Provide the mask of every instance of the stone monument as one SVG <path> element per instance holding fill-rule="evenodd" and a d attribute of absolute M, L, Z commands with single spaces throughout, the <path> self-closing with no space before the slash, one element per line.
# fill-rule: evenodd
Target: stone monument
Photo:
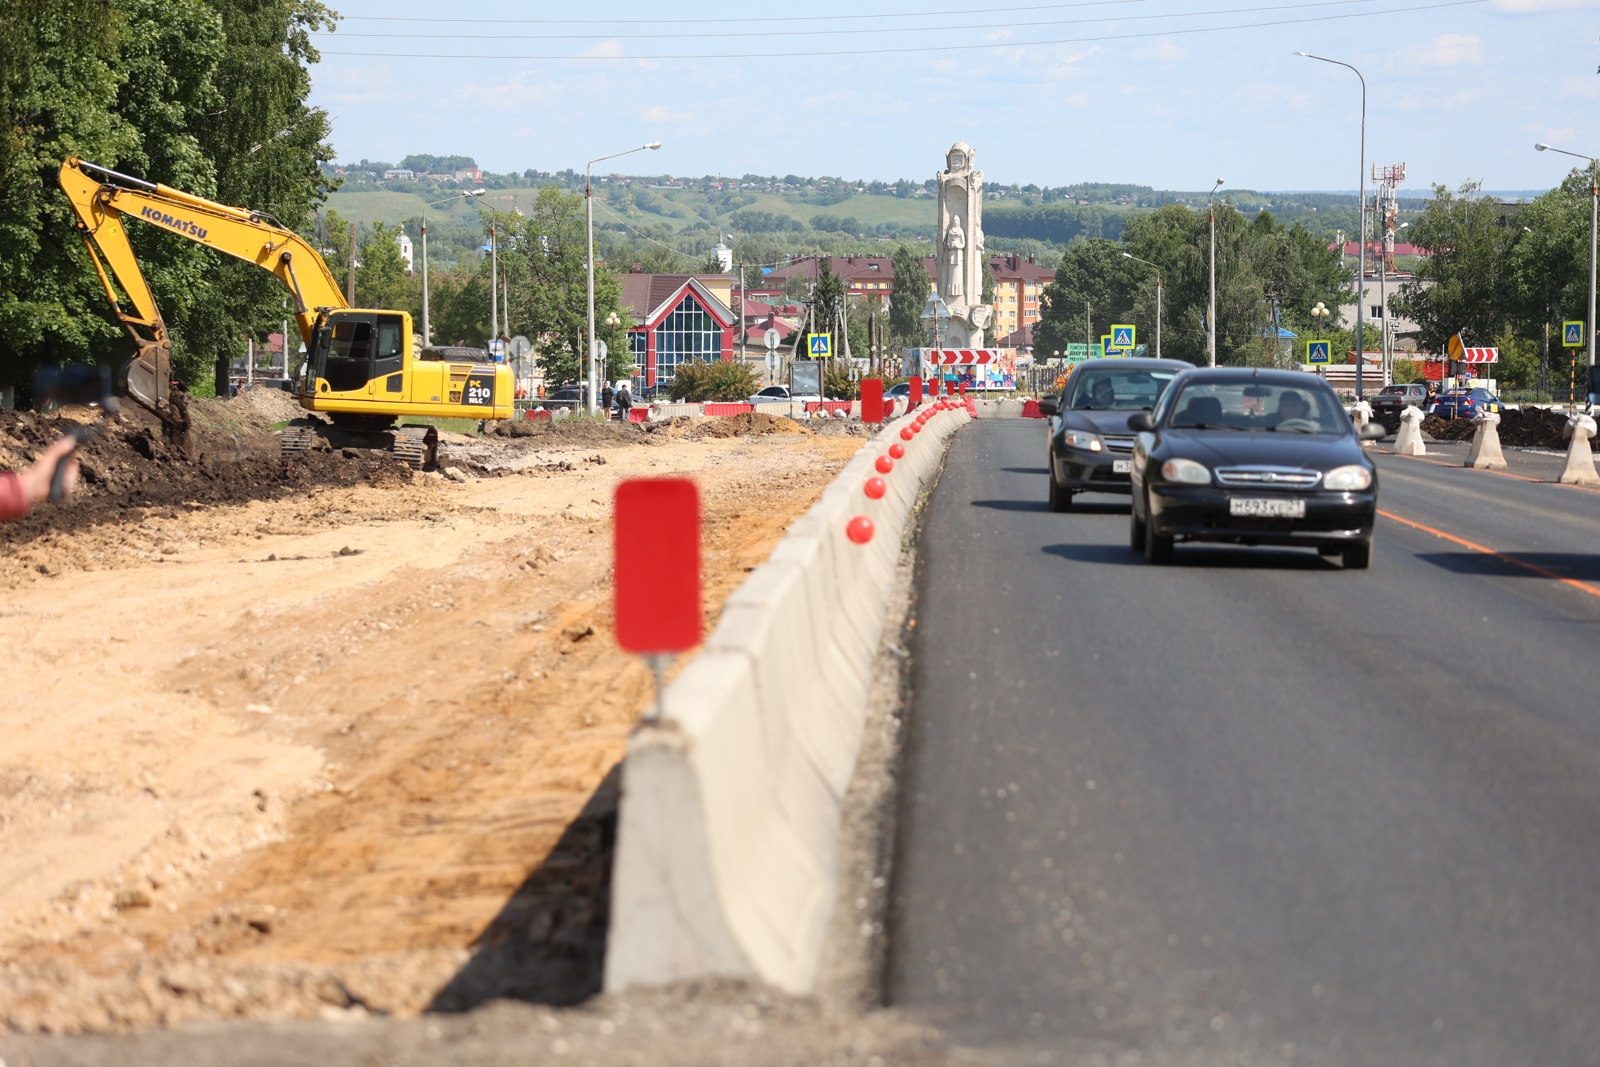
<path fill-rule="evenodd" d="M 951 317 L 941 339 L 943 348 L 981 348 L 984 344 L 984 334 L 993 310 L 982 302 L 984 254 L 982 222 L 982 172 L 974 169 L 974 153 L 968 144 L 958 141 L 947 151 L 947 169 L 937 173 L 938 195 L 938 232 L 936 290 L 947 306 Z"/>

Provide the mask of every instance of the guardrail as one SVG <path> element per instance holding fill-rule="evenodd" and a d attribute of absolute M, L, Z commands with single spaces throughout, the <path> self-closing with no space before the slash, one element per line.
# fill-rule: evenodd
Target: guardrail
<path fill-rule="evenodd" d="M 630 740 L 624 765 L 605 977 L 607 991 L 717 976 L 760 979 L 794 994 L 814 988 L 836 889 L 841 807 L 861 744 L 872 661 L 877 652 L 904 532 L 919 493 L 939 469 L 943 439 L 969 419 L 969 407 L 941 402 L 895 420 L 867 442 L 761 566 L 730 596 L 704 648 L 666 689 L 660 721 L 640 725 Z"/>

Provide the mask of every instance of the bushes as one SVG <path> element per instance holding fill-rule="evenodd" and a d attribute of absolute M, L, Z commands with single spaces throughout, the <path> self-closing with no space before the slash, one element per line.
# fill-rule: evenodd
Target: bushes
<path fill-rule="evenodd" d="M 744 401 L 761 387 L 751 366 L 742 362 L 716 360 L 708 362 L 691 362 L 679 365 L 671 384 L 671 398 L 675 401 L 699 402 L 706 401 L 733 402 Z"/>

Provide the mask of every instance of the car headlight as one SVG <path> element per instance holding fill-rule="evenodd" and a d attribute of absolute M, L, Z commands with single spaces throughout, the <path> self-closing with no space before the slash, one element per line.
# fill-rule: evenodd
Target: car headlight
<path fill-rule="evenodd" d="M 1331 470 L 1324 475 L 1323 485 L 1326 489 L 1338 491 L 1365 490 L 1372 485 L 1372 472 L 1366 467 L 1359 465 L 1348 465 Z"/>
<path fill-rule="evenodd" d="M 1211 474 L 1208 468 L 1202 464 L 1189 459 L 1177 458 L 1166 461 L 1162 467 L 1163 476 L 1173 482 L 1189 484 L 1210 484 Z"/>
<path fill-rule="evenodd" d="M 1063 435 L 1063 441 L 1065 445 L 1093 452 L 1099 452 L 1103 450 L 1104 444 L 1097 434 L 1089 431 L 1068 429 Z"/>

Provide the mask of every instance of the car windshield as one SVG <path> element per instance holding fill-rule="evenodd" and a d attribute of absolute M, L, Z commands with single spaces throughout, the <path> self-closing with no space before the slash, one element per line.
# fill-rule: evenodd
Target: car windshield
<path fill-rule="evenodd" d="M 1407 390 L 1407 386 L 1390 386 L 1382 388 L 1381 393 L 1385 395 L 1396 395 L 1405 393 Z"/>
<path fill-rule="evenodd" d="M 1078 410 L 1147 410 L 1153 408 L 1174 375 L 1173 371 L 1130 368 L 1096 369 L 1074 375 L 1070 387 L 1071 397 L 1068 407 Z"/>
<path fill-rule="evenodd" d="M 1175 399 L 1168 425 L 1172 428 L 1212 429 L 1301 433 L 1344 433 L 1349 431 L 1350 421 L 1328 388 L 1266 383 L 1254 380 L 1221 381 L 1200 381 L 1187 384 Z"/>

